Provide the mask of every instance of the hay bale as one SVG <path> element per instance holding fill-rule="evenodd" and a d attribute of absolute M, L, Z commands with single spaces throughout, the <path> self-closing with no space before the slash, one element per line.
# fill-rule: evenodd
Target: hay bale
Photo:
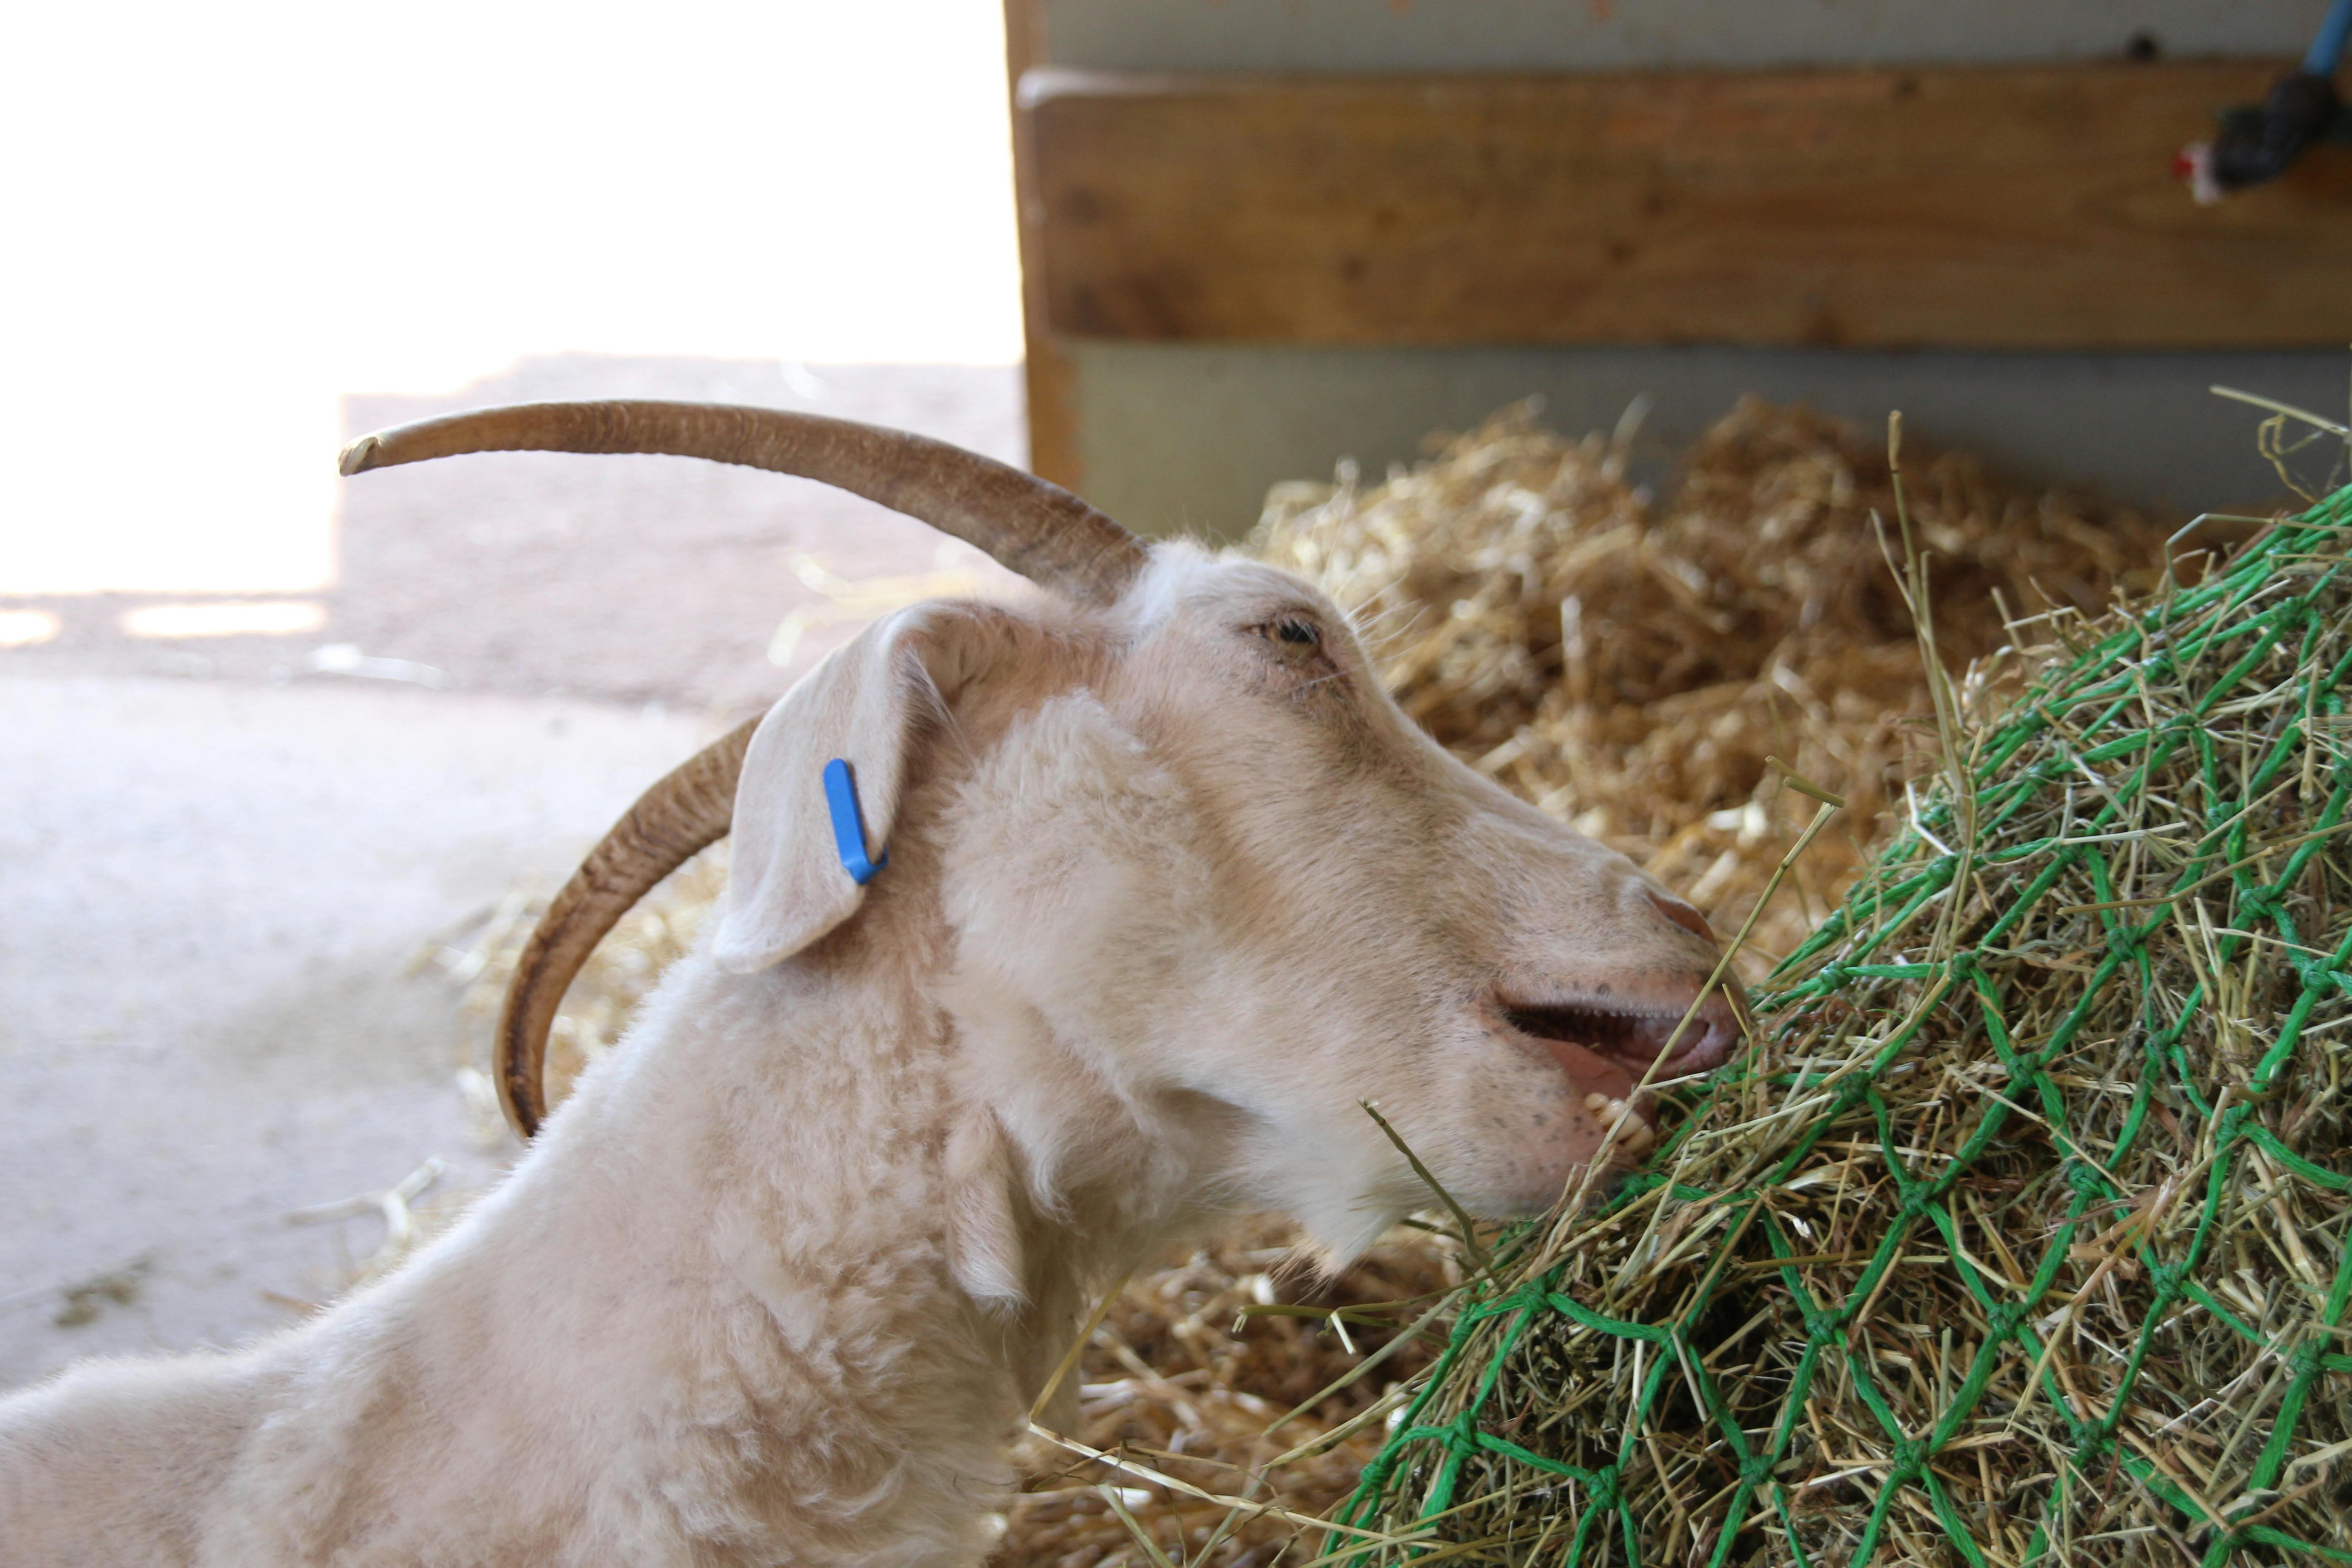
<path fill-rule="evenodd" d="M 1418 1542 L 1357 1554 L 1363 1564 L 1427 1560 L 1446 1542 L 1486 1562 L 1870 1564 L 2274 1561 L 2352 1552 L 2352 1126 L 2346 1096 L 2352 1016 L 2352 595 L 2351 490 L 2249 546 L 2219 578 L 2091 622 L 2059 616 L 2018 683 L 1981 679 L 1950 710 L 1947 768 L 1903 834 L 1757 999 L 1764 1033 L 1749 1058 L 1696 1099 L 1646 1171 L 1608 1203 L 1522 1234 L 1510 1264 L 1472 1289 L 1450 1344 L 1341 1519 Z"/>

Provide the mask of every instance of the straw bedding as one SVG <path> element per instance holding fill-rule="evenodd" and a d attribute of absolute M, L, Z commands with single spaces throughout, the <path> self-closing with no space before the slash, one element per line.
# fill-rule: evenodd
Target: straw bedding
<path fill-rule="evenodd" d="M 1361 618 L 1383 675 L 1411 712 L 1477 766 L 1580 828 L 1633 853 L 1730 931 L 1744 921 L 1805 818 L 1764 760 L 1769 755 L 1853 801 L 1801 861 L 1744 950 L 1754 974 L 1800 942 L 1866 865 L 1905 805 L 1932 689 L 1911 624 L 1870 521 L 1893 502 L 1885 454 L 1839 422 L 1746 401 L 1696 447 L 1663 504 L 1629 479 L 1622 438 L 1561 439 L 1514 408 L 1385 483 L 1277 487 L 1253 549 L 1318 576 Z M 1406 1384 L 1436 1354 L 1462 1281 L 1452 1244 L 1402 1230 L 1343 1279 L 1321 1284 L 1281 1267 L 1288 1234 L 1263 1226 L 1130 1282 L 1081 1361 L 1083 1444 L 1123 1455 L 1118 1469 L 1040 1440 L 1029 1456 L 1037 1478 L 1011 1516 L 998 1562 L 1059 1565 L 1307 1559 L 1295 1523 L 1346 1500 L 1409 1395 L 1423 1402 L 1405 1433 L 1422 1431 L 1460 1384 Z M 2088 610 L 2164 582 L 2162 537 L 2141 519 L 2071 498 L 2002 489 L 1962 454 L 1916 463 L 1912 515 L 1937 560 L 1931 595 L 1951 666 L 2000 646 L 2005 620 L 2057 608 Z M 723 847 L 675 877 L 610 940 L 573 990 L 552 1047 L 558 1080 L 613 1039 L 662 965 L 686 947 L 723 879 Z M 1430 1479 L 1423 1458 L 1391 1444 L 1387 1469 L 1349 1505 L 1367 1542 L 1399 1531 L 1510 1540 L 1521 1522 L 1415 1525 Z M 469 959 L 476 1016 L 491 1014 L 536 905 L 519 897 L 493 921 Z M 1517 1500 L 1570 1494 L 1457 1466 L 1454 1503 L 1492 1483 Z M 1843 1236 L 1864 1224 L 1858 1177 L 1835 1213 Z M 1358 1379 L 1271 1430 L 1304 1397 L 1353 1373 Z M 1244 1496 L 1276 1510 L 1255 1515 L 1195 1495 Z M 1720 1242 L 1720 1223 L 1676 1234 L 1676 1242 Z M 1559 1362 L 1590 1373 L 1589 1347 Z M 1491 1279 L 1470 1300 L 1499 1300 Z"/>

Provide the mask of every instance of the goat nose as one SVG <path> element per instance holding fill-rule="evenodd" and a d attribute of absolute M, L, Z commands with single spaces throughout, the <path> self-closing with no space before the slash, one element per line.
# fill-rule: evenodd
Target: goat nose
<path fill-rule="evenodd" d="M 1715 942 L 1716 937 L 1707 921 L 1696 908 L 1681 900 L 1653 890 L 1648 895 L 1659 913 L 1673 923 L 1711 943 Z"/>

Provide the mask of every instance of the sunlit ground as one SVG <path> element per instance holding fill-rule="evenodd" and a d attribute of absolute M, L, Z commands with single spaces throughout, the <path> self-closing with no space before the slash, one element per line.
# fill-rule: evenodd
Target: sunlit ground
<path fill-rule="evenodd" d="M 352 393 L 446 391 L 534 353 L 578 351 L 803 362 L 1010 363 L 1021 350 L 1000 11 L 992 0 L 900 0 L 855 6 L 783 0 L 640 5 L 424 0 L 396 5 L 40 6 L 13 18 L 0 61 L 0 217 L 10 236 L 0 325 L 0 598 L 97 593 L 297 595 L 331 585 L 339 398 Z M 315 605 L 220 602 L 182 606 L 132 636 L 311 630 Z M 35 644 L 56 630 L 44 611 L 0 607 L 0 647 Z"/>

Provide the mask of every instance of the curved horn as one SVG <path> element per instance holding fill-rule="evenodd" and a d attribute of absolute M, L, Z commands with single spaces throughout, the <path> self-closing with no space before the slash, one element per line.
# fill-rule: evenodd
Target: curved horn
<path fill-rule="evenodd" d="M 544 912 L 522 953 L 509 988 L 498 1026 L 496 1082 L 500 1103 L 509 1121 L 527 1142 L 546 1115 L 543 1073 L 546 1045 L 563 995 L 599 942 L 638 900 L 688 858 L 729 833 L 737 779 L 758 720 L 741 725 L 651 786 L 593 850 Z"/>
<path fill-rule="evenodd" d="M 1013 468 L 945 443 L 903 432 L 796 412 L 718 405 L 625 400 L 522 405 L 449 415 L 362 437 L 343 449 L 339 465 L 343 475 L 440 457 L 485 451 L 546 450 L 586 453 L 653 453 L 696 457 L 815 479 L 898 510 L 978 547 L 1023 576 L 1083 603 L 1106 604 L 1122 592 L 1143 564 L 1148 549 L 1137 536 L 1066 490 Z"/>
<path fill-rule="evenodd" d="M 977 454 L 922 437 L 818 416 L 767 409 L 646 400 L 525 405 L 455 414 L 362 437 L 343 449 L 338 466 L 344 476 L 444 456 L 504 450 L 670 454 L 741 465 L 815 479 L 898 510 L 978 547 L 1021 575 L 1082 603 L 1107 604 L 1122 593 L 1146 562 L 1146 545 L 1111 519 L 1059 487 Z M 546 1113 L 542 1076 L 547 1038 L 564 993 L 603 937 L 655 884 L 730 830 L 735 785 L 755 722 L 737 730 L 652 786 L 593 850 L 543 915 L 518 963 L 499 1025 L 497 1084 L 502 1108 L 520 1135 L 530 1140 Z"/>

